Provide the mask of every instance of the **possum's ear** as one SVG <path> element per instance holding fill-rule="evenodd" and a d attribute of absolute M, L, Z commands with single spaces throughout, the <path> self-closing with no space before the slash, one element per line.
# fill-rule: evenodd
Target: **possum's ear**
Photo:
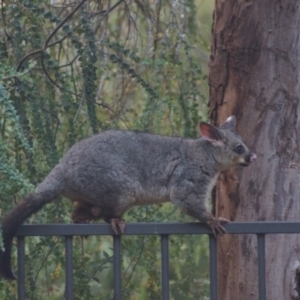
<path fill-rule="evenodd" d="M 232 116 L 228 117 L 226 120 L 220 127 L 222 129 L 233 131 L 235 132 L 236 130 L 236 118 L 233 114 Z"/>
<path fill-rule="evenodd" d="M 207 123 L 203 122 L 202 121 L 199 125 L 200 132 L 202 137 L 209 140 L 216 141 L 221 141 L 222 138 L 220 134 L 218 129 L 215 127 Z"/>

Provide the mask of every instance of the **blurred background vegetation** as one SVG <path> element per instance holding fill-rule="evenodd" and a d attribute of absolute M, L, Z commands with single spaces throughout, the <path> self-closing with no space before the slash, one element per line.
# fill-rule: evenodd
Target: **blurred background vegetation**
<path fill-rule="evenodd" d="M 193 137 L 198 136 L 197 123 L 206 119 L 208 96 L 207 72 L 210 49 L 210 38 L 214 0 L 128 0 L 124 1 L 94 0 L 81 1 L 1 0 L 0 41 L 0 188 L 1 216 L 19 202 L 26 193 L 34 188 L 60 159 L 69 147 L 82 138 L 112 128 L 139 130 L 160 134 Z M 170 244 L 170 282 L 172 299 L 209 299 L 208 241 L 207 237 L 193 236 L 172 236 Z M 108 237 L 90 237 L 86 239 L 74 237 L 74 261 L 75 299 L 112 299 L 112 239 Z M 160 249 L 159 238 L 154 236 L 122 237 L 123 274 L 124 299 L 160 299 Z M 60 238 L 28 238 L 26 240 L 26 286 L 28 299 L 64 299 L 64 244 Z M 126 221 L 147 222 L 191 221 L 170 204 L 154 206 L 140 207 L 130 210 L 125 217 Z M 47 206 L 29 221 L 36 223 L 69 223 L 72 205 L 68 200 L 62 199 Z M 0 299 L 16 299 L 16 283 L 0 281 Z M 13 258 L 16 263 L 16 252 L 14 248 Z"/>

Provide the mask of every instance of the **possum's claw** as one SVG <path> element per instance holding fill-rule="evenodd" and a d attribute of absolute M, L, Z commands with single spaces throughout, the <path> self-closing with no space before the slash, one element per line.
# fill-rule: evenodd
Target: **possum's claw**
<path fill-rule="evenodd" d="M 123 234 L 125 229 L 125 221 L 123 219 L 119 218 L 112 218 L 111 220 L 110 218 L 110 223 L 114 232 L 117 234 Z"/>
<path fill-rule="evenodd" d="M 227 234 L 227 233 L 226 229 L 221 225 L 229 222 L 229 220 L 219 217 L 220 218 L 214 217 L 212 217 L 207 223 L 210 227 L 212 230 L 215 237 L 218 235 L 223 236 L 221 235 Z"/>

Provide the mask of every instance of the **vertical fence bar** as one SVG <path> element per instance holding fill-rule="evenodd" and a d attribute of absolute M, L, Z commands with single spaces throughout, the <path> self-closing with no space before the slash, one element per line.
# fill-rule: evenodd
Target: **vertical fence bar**
<path fill-rule="evenodd" d="M 257 234 L 258 248 L 258 278 L 259 296 L 259 300 L 265 300 L 266 298 L 266 292 L 265 275 L 266 271 L 265 270 L 265 235 L 263 234 Z"/>
<path fill-rule="evenodd" d="M 162 299 L 165 300 L 169 300 L 169 240 L 168 235 L 161 235 L 161 257 L 162 277 Z"/>
<path fill-rule="evenodd" d="M 210 257 L 210 299 L 212 300 L 216 300 L 218 299 L 218 295 L 217 290 L 218 292 L 217 279 L 218 281 L 217 274 L 217 241 L 214 235 L 209 235 L 209 239 Z"/>
<path fill-rule="evenodd" d="M 121 276 L 121 237 L 118 235 L 114 235 L 113 238 L 113 251 L 114 255 L 113 259 L 114 269 L 114 300 L 121 300 L 122 298 Z"/>
<path fill-rule="evenodd" d="M 73 300 L 74 296 L 73 295 L 73 247 L 72 243 L 73 237 L 71 236 L 66 236 L 65 239 L 65 258 L 66 262 L 65 267 L 66 281 L 65 285 L 66 285 L 65 291 L 65 295 L 67 300 Z"/>
<path fill-rule="evenodd" d="M 23 237 L 18 237 L 17 250 L 18 248 L 18 300 L 25 300 L 26 296 L 25 285 L 25 238 Z"/>

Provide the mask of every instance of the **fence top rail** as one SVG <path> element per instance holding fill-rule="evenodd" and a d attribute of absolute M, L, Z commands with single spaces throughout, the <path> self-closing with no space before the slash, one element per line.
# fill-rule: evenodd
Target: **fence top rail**
<path fill-rule="evenodd" d="M 109 224 L 98 223 L 100 224 L 45 224 L 23 225 L 19 228 L 16 234 L 18 236 L 62 236 L 85 235 L 115 235 Z M 196 222 L 190 223 L 171 222 L 163 223 L 150 223 L 126 223 L 124 235 L 159 235 L 182 234 L 212 234 L 212 232 L 205 224 Z M 232 222 L 225 225 L 227 232 L 231 234 L 277 234 L 300 233 L 300 222 L 274 221 L 273 222 L 267 221 L 260 221 L 258 222 Z"/>

